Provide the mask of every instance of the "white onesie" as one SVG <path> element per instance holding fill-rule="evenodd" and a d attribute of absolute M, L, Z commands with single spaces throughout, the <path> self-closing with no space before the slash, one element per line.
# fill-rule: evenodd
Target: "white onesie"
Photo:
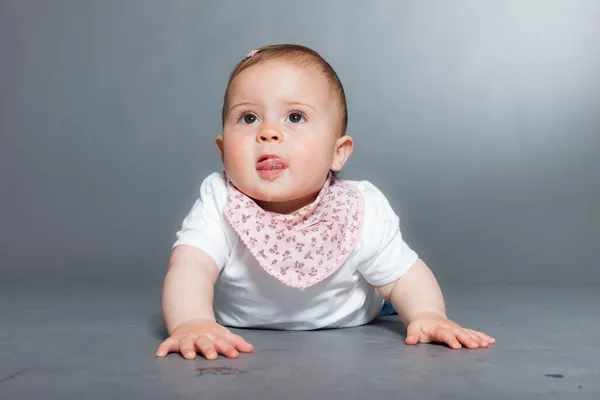
<path fill-rule="evenodd" d="M 224 215 L 224 209 L 227 202 L 227 186 L 222 175 L 215 172 L 208 176 L 201 184 L 199 197 L 184 220 L 173 247 L 187 245 L 201 249 L 213 258 L 219 269 L 219 277 L 216 284 L 213 308 L 217 322 L 225 326 L 272 329 L 301 330 L 348 327 L 366 324 L 376 317 L 381 309 L 383 302 L 374 287 L 391 283 L 406 273 L 417 262 L 418 256 L 402 239 L 398 218 L 385 197 L 374 185 L 367 181 L 344 181 L 356 186 L 364 196 L 365 214 L 360 240 L 343 266 L 335 273 L 321 282 L 305 289 L 288 287 L 269 274 L 261 267 L 241 240 Z"/>

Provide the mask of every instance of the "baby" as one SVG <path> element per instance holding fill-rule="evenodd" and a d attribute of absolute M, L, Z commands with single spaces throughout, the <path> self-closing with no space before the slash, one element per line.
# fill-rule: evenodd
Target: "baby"
<path fill-rule="evenodd" d="M 158 348 L 156 355 L 163 358 L 170 352 L 180 352 L 185 359 L 194 359 L 197 353 L 212 361 L 220 355 L 235 358 L 242 352 L 252 352 L 254 347 L 226 327 L 294 330 L 351 327 L 367 324 L 380 314 L 384 303 L 390 302 L 407 328 L 406 344 L 442 342 L 454 349 L 487 347 L 496 340 L 483 333 L 464 328 L 447 318 L 442 293 L 432 272 L 402 238 L 398 218 L 384 195 L 369 181 L 347 181 L 336 177 L 353 151 L 353 139 L 346 134 L 347 110 L 344 89 L 333 68 L 316 51 L 297 45 L 275 45 L 253 50 L 235 68 L 226 87 L 222 112 L 223 134 L 216 137 L 216 146 L 224 165 L 224 172 L 211 174 L 201 183 L 199 197 L 183 222 L 174 245 L 165 279 L 162 306 L 169 337 Z"/>

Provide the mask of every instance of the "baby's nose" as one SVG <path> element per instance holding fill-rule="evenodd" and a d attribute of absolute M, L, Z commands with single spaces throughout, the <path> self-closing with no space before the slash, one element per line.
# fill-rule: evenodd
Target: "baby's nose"
<path fill-rule="evenodd" d="M 257 136 L 257 142 L 278 142 L 283 140 L 283 134 L 278 130 L 271 126 L 267 126 L 260 130 Z"/>

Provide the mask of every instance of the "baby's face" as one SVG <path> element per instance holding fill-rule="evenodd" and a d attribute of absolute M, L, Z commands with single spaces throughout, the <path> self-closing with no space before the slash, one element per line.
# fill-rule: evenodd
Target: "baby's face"
<path fill-rule="evenodd" d="M 340 117 L 339 101 L 329 82 L 316 68 L 298 66 L 284 60 L 271 60 L 253 66 L 241 72 L 231 83 L 223 136 L 217 137 L 217 146 L 222 155 L 225 168 L 234 185 L 248 196 L 261 202 L 276 203 L 288 203 L 291 207 L 290 211 L 310 202 L 321 188 L 330 169 L 340 169 L 339 157 L 336 152 Z M 343 137 L 342 141 L 351 141 L 350 137 Z M 286 210 L 280 205 L 274 209 Z"/>

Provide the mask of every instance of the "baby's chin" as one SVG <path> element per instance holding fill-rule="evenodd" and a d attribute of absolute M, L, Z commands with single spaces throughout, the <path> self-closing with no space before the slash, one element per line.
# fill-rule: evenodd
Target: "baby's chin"
<path fill-rule="evenodd" d="M 288 191 L 281 190 L 277 188 L 264 188 L 258 189 L 252 188 L 248 188 L 244 193 L 256 201 L 262 202 L 275 203 L 281 203 L 295 200 L 300 196 L 296 196 Z"/>
<path fill-rule="evenodd" d="M 289 175 L 285 174 L 275 179 L 268 180 L 252 176 L 242 176 L 236 175 L 231 178 L 234 185 L 243 193 L 257 202 L 270 203 L 284 203 L 295 202 L 311 195 L 300 188 L 305 188 L 305 182 L 295 182 Z"/>
<path fill-rule="evenodd" d="M 235 187 L 247 196 L 260 201 L 273 202 L 286 201 L 293 197 L 288 189 L 286 191 L 286 184 L 280 179 L 275 179 L 270 181 L 262 179 L 258 177 L 250 176 L 245 176 L 242 174 L 230 174 L 229 176 Z"/>

